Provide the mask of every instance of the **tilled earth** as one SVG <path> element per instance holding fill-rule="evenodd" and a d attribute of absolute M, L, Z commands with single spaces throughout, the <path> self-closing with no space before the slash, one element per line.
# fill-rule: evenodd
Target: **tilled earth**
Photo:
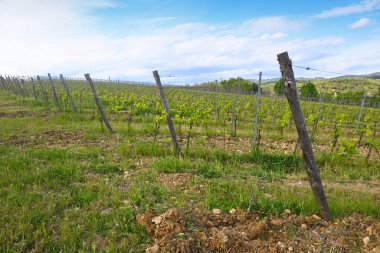
<path fill-rule="evenodd" d="M 149 253 L 156 252 L 255 252 L 371 252 L 380 253 L 380 222 L 374 219 L 354 213 L 347 217 L 328 222 L 323 220 L 318 215 L 306 216 L 293 215 L 289 209 L 279 216 L 262 217 L 259 213 L 248 214 L 240 210 L 231 209 L 229 213 L 224 213 L 218 209 L 214 209 L 210 212 L 204 212 L 198 209 L 186 210 L 180 210 L 172 208 L 161 214 L 156 214 L 150 209 L 136 216 L 137 222 L 144 227 L 152 238 L 152 244 L 145 251 Z"/>

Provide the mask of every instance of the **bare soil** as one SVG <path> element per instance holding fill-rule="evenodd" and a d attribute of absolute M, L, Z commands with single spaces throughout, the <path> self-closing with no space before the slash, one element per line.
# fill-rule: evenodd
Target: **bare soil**
<path fill-rule="evenodd" d="M 85 137 L 85 132 L 80 130 L 76 131 L 58 130 L 49 130 L 35 135 L 21 136 L 12 135 L 8 138 L 4 140 L 0 141 L 1 144 L 6 145 L 17 145 L 15 146 L 32 144 L 38 147 L 59 147 L 76 146 L 80 145 L 89 146 L 96 145 L 96 146 L 106 150 L 111 149 L 121 142 L 121 139 L 119 135 L 115 134 L 111 136 L 103 136 L 95 140 Z"/>
<path fill-rule="evenodd" d="M 0 112 L 0 118 L 12 118 L 23 117 L 34 116 L 35 114 L 34 112 L 26 111 L 17 111 L 15 112 Z"/>
<path fill-rule="evenodd" d="M 376 181 L 364 181 L 346 182 L 342 183 L 338 182 L 334 182 L 325 180 L 323 184 L 326 189 L 330 188 L 334 189 L 338 189 L 349 190 L 353 192 L 356 191 L 366 193 L 374 194 L 378 194 L 379 197 L 380 195 L 380 182 Z M 310 184 L 308 181 L 292 180 L 284 180 L 283 183 L 289 186 L 293 186 L 303 188 L 310 188 Z"/>
<path fill-rule="evenodd" d="M 219 211 L 203 212 L 198 209 L 186 210 L 180 210 L 172 208 L 161 214 L 157 215 L 150 209 L 136 216 L 137 222 L 144 227 L 152 238 L 153 244 L 147 247 L 146 252 L 240 252 L 364 252 L 380 252 L 380 222 L 370 218 L 355 213 L 347 217 L 329 222 L 322 220 L 319 216 L 315 215 L 309 217 L 292 214 L 289 210 L 279 216 L 261 218 L 259 213 L 248 214 L 240 210 L 233 209 L 228 213 L 219 213 Z"/>
<path fill-rule="evenodd" d="M 231 138 L 220 136 L 214 136 L 206 139 L 206 144 L 204 145 L 214 148 L 223 148 L 230 152 L 235 152 L 239 154 L 247 153 L 251 151 L 252 147 L 252 138 Z M 294 152 L 296 144 L 296 140 L 284 140 L 262 139 L 260 145 L 260 149 L 264 150 L 266 154 L 267 153 L 278 153 L 292 155 Z M 327 142 L 313 142 L 312 145 L 314 153 L 329 153 L 331 150 L 331 143 Z M 362 145 L 357 147 L 358 155 L 366 157 L 368 153 L 368 146 Z M 379 160 L 380 158 L 378 154 L 373 149 L 369 160 Z M 298 144 L 297 153 L 301 152 Z"/>
<path fill-rule="evenodd" d="M 157 176 L 157 181 L 158 181 L 167 187 L 172 188 L 179 187 L 183 187 L 191 180 L 192 176 L 192 174 L 190 173 L 176 173 L 170 174 L 162 173 Z"/>

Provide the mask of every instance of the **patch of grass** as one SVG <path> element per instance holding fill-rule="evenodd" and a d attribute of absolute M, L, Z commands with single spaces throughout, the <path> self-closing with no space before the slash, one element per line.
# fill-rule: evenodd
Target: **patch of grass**
<path fill-rule="evenodd" d="M 143 141 L 140 141 L 136 142 L 127 142 L 122 144 L 117 148 L 117 152 L 122 156 L 132 157 L 145 156 L 169 156 L 174 154 L 172 149 L 169 147 L 164 146 L 160 145 L 152 145 L 154 144 L 149 142 Z"/>
<path fill-rule="evenodd" d="M 78 150 L 54 149 L 37 149 L 0 146 L 0 200 L 1 204 L 0 213 L 0 252 L 21 252 L 34 250 L 44 252 L 55 251 L 92 251 L 93 247 L 100 249 L 108 248 L 117 251 L 126 250 L 138 250 L 142 242 L 147 239 L 145 232 L 134 222 L 135 215 L 129 207 L 123 204 L 126 194 L 118 190 L 119 180 L 114 180 L 119 177 L 118 168 L 109 162 L 101 162 L 103 158 L 95 149 L 78 148 Z M 109 175 L 114 175 L 115 179 L 106 181 L 102 178 L 94 178 L 87 182 L 85 175 L 89 164 L 102 164 L 97 169 Z M 162 199 L 163 193 L 159 188 L 151 190 L 151 185 L 147 184 L 145 190 L 151 193 L 142 197 L 141 202 L 147 202 L 146 196 L 151 195 Z M 112 211 L 109 215 L 102 213 L 109 205 Z M 143 192 L 136 183 L 137 190 Z"/>
<path fill-rule="evenodd" d="M 243 184 L 236 181 L 232 182 L 222 181 L 213 181 L 209 183 L 206 194 L 205 199 L 206 205 L 208 209 L 215 208 L 219 208 L 224 211 L 227 211 L 233 208 L 239 207 L 244 209 L 248 208 L 251 194 L 252 186 L 247 188 L 247 184 Z"/>
<path fill-rule="evenodd" d="M 153 184 L 149 181 L 142 181 L 144 182 L 137 180 L 132 182 L 129 188 L 128 195 L 128 197 L 132 203 L 143 210 L 147 209 L 148 208 L 153 207 L 164 200 L 165 193 L 165 189 L 161 186 Z"/>
<path fill-rule="evenodd" d="M 320 168 L 322 178 L 333 180 L 347 181 L 358 180 L 370 181 L 371 180 L 380 180 L 380 172 L 379 168 L 378 163 L 374 162 L 367 162 L 364 157 L 347 157 L 347 156 L 335 153 L 330 153 L 326 154 L 321 154 L 316 156 L 316 160 L 319 168 Z"/>
<path fill-rule="evenodd" d="M 242 156 L 242 160 L 248 162 L 256 163 L 264 170 L 272 171 L 280 173 L 290 173 L 300 171 L 302 162 L 300 158 L 296 156 L 281 154 L 266 154 L 258 151 L 254 151 Z"/>
<path fill-rule="evenodd" d="M 95 172 L 93 173 L 108 174 L 113 173 L 120 174 L 123 172 L 119 167 L 117 164 L 115 164 L 107 162 L 102 162 L 104 163 L 98 163 L 93 166 L 90 167 L 90 171 Z"/>
<path fill-rule="evenodd" d="M 68 192 L 71 199 L 71 205 L 74 207 L 81 207 L 89 205 L 93 200 L 97 199 L 97 192 L 96 188 L 88 186 L 83 186 L 79 185 L 77 186 L 73 186 L 69 188 Z"/>
<path fill-rule="evenodd" d="M 225 211 L 238 207 L 244 209 L 248 207 L 251 200 L 253 209 L 259 211 L 264 214 L 273 213 L 278 214 L 282 213 L 285 209 L 290 209 L 294 213 L 310 215 L 313 213 L 319 213 L 314 196 L 310 188 L 301 188 L 293 186 L 288 186 L 272 183 L 271 184 L 263 183 L 256 184 L 252 182 L 245 182 L 229 180 L 219 180 L 210 182 L 206 195 L 206 206 L 209 208 L 219 208 Z M 336 189 L 328 190 L 326 194 L 329 201 L 332 212 L 335 217 L 348 215 L 353 212 L 357 212 L 377 218 L 380 218 L 380 205 L 374 203 L 378 203 L 378 196 L 372 193 L 363 195 L 362 191 L 354 191 L 348 189 Z"/>
<path fill-rule="evenodd" d="M 188 160 L 184 159 L 180 159 L 173 157 L 169 157 L 164 159 L 155 160 L 152 165 L 155 170 L 162 173 L 179 173 L 188 172 L 197 175 L 199 175 L 205 178 L 217 178 L 221 176 L 221 172 L 213 164 Z"/>

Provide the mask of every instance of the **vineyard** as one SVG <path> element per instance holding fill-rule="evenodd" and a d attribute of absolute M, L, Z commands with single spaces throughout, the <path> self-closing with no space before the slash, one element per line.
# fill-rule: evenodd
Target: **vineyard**
<path fill-rule="evenodd" d="M 328 222 L 321 219 L 303 167 L 297 133 L 288 103 L 284 96 L 262 96 L 258 102 L 258 94 L 236 90 L 225 92 L 217 87 L 205 89 L 200 86 L 163 86 L 179 145 L 180 157 L 173 147 L 166 120 L 168 115 L 163 108 L 155 85 L 107 80 L 94 80 L 94 89 L 110 125 L 106 125 L 94 99 L 94 93 L 86 79 L 48 77 L 1 77 L 0 92 L 0 204 L 0 252 L 71 252 L 76 251 L 173 252 L 247 252 L 247 249 L 257 248 L 259 252 L 357 252 L 380 252 L 380 109 L 376 106 L 336 104 L 329 101 L 301 101 L 301 106 L 320 173 L 335 221 Z M 257 105 L 259 105 L 257 125 L 255 121 Z"/>

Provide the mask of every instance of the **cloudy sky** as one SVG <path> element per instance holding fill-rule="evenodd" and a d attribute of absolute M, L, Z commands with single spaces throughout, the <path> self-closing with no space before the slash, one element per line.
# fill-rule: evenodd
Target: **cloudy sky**
<path fill-rule="evenodd" d="M 295 65 L 308 67 L 331 72 L 354 74 L 362 74 L 380 71 L 380 0 L 333 0 L 323 0 L 319 1 L 299 0 L 286 1 L 268 0 L 249 1 L 243 0 L 94 0 L 0 0 L 0 74 L 34 75 L 50 73 L 54 75 L 75 76 L 83 77 L 83 73 L 90 73 L 92 77 L 142 81 L 153 81 L 152 71 L 157 69 L 163 77 L 172 83 L 195 82 L 240 76 L 247 78 L 257 78 L 257 73 L 261 70 L 266 78 L 280 76 L 276 55 L 287 50 Z M 294 69 L 297 77 L 334 76 L 338 74 Z"/>

